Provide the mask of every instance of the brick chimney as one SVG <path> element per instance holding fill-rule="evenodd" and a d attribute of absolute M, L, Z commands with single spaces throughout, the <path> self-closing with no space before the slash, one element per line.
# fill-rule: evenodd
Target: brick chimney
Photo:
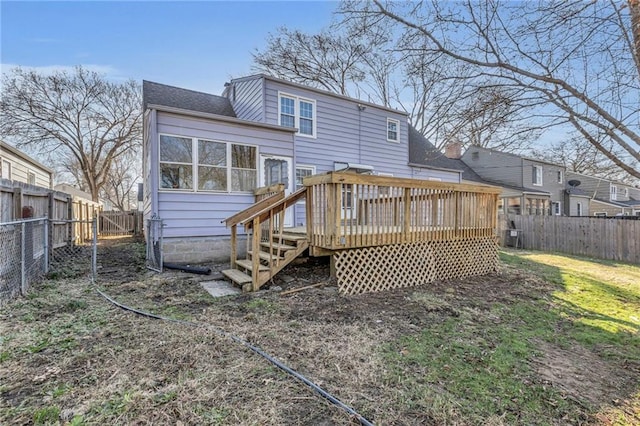
<path fill-rule="evenodd" d="M 460 159 L 462 155 L 462 143 L 461 143 L 457 141 L 453 141 L 448 143 L 445 147 L 445 156 L 451 159 Z"/>

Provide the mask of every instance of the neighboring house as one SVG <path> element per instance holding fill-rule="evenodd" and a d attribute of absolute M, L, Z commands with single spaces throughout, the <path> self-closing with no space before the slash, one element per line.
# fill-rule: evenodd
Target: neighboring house
<path fill-rule="evenodd" d="M 626 184 L 605 179 L 573 172 L 567 172 L 568 182 L 577 183 L 576 187 L 580 189 L 587 197 L 589 207 L 590 215 L 603 216 L 640 215 L 640 189 Z"/>
<path fill-rule="evenodd" d="M 16 148 L 0 140 L 0 176 L 1 178 L 46 188 L 50 189 L 53 188 L 53 180 L 54 172 L 49 168 L 43 165 Z"/>
<path fill-rule="evenodd" d="M 499 210 L 503 213 L 530 215 L 568 215 L 570 205 L 577 206 L 577 199 L 585 196 L 577 193 L 567 194 L 566 185 L 565 168 L 559 165 L 531 158 L 475 146 L 470 146 L 460 158 L 468 166 L 486 183 L 498 185 L 503 188 Z"/>
<path fill-rule="evenodd" d="M 347 170 L 388 176 L 438 180 L 460 183 L 460 171 L 412 163 L 410 159 L 408 115 L 404 112 L 263 75 L 256 75 L 227 82 L 222 97 L 146 81 L 143 82 L 144 122 L 143 165 L 145 218 L 156 216 L 164 220 L 164 254 L 167 261 L 203 261 L 215 258 L 224 259 L 228 254 L 228 230 L 220 221 L 254 204 L 253 189 L 282 182 L 289 194 L 301 186 L 303 177 L 330 171 Z M 303 202 L 286 212 L 285 226 L 304 225 L 306 218 Z"/>

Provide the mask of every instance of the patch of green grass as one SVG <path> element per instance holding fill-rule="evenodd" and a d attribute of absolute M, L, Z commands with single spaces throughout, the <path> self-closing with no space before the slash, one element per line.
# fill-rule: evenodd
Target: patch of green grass
<path fill-rule="evenodd" d="M 256 297 L 248 301 L 244 304 L 244 307 L 251 311 L 270 312 L 275 312 L 279 309 L 277 304 L 271 301 L 264 299 Z"/>
<path fill-rule="evenodd" d="M 78 310 L 86 309 L 88 307 L 88 303 L 86 301 L 73 299 L 65 303 L 64 310 L 68 312 L 74 312 Z"/>
<path fill-rule="evenodd" d="M 168 391 L 170 392 L 159 393 L 161 394 L 154 395 L 153 400 L 156 405 L 160 405 L 165 404 L 176 399 L 177 395 L 177 391 Z"/>
<path fill-rule="evenodd" d="M 69 426 L 84 426 L 86 423 L 83 416 L 79 415 L 75 415 L 71 420 L 69 423 Z"/>
<path fill-rule="evenodd" d="M 3 351 L 1 352 L 0 353 L 0 363 L 10 360 L 13 356 L 11 352 L 9 351 Z"/>
<path fill-rule="evenodd" d="M 36 410 L 33 416 L 33 421 L 35 425 L 56 424 L 59 422 L 60 408 L 55 406 L 51 406 Z"/>
<path fill-rule="evenodd" d="M 215 425 L 219 425 L 224 424 L 226 420 L 230 413 L 228 409 L 216 407 L 205 407 L 200 405 L 196 407 L 196 413 L 199 414 L 206 423 L 207 424 Z"/>
<path fill-rule="evenodd" d="M 400 337 L 385 349 L 384 355 L 389 368 L 388 381 L 394 386 L 402 389 L 401 399 L 410 409 L 425 412 L 438 423 L 484 423 L 495 415 L 507 424 L 546 424 L 562 418 L 585 419 L 588 402 L 577 403 L 539 380 L 530 365 L 539 353 L 538 342 L 547 342 L 565 349 L 578 345 L 595 350 L 606 359 L 640 361 L 640 268 L 608 262 L 593 264 L 582 259 L 537 253 L 515 254 L 502 252 L 500 256 L 505 265 L 523 270 L 535 279 L 526 298 L 507 303 L 493 303 L 488 311 L 466 306 L 459 311 L 461 315 L 428 325 L 417 335 Z M 411 298 L 433 310 L 443 310 L 450 304 L 439 296 L 425 292 L 415 292 Z"/>

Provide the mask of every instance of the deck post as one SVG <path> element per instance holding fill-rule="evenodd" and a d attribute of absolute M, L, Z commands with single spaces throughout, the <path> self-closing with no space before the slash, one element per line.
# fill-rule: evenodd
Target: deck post
<path fill-rule="evenodd" d="M 237 225 L 234 224 L 231 228 L 231 249 L 230 268 L 232 269 L 236 269 L 237 251 Z"/>
<path fill-rule="evenodd" d="M 336 263 L 335 258 L 336 258 L 335 254 L 333 254 L 329 256 L 330 260 L 330 278 L 336 278 L 337 276 L 336 267 Z"/>
<path fill-rule="evenodd" d="M 409 242 L 413 240 L 410 235 L 411 213 L 411 188 L 404 188 L 404 210 L 403 231 L 403 235 L 402 242 Z"/>
<path fill-rule="evenodd" d="M 259 291 L 259 284 L 258 280 L 259 274 L 260 259 L 259 255 L 260 249 L 261 234 L 260 225 L 260 221 L 259 216 L 253 219 L 252 231 L 253 229 L 252 242 L 252 281 L 253 291 Z"/>

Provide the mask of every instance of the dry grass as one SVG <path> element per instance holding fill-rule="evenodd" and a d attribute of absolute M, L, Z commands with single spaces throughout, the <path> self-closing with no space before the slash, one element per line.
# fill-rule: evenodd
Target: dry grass
<path fill-rule="evenodd" d="M 111 240 L 100 252 L 101 271 L 99 285 L 121 302 L 164 315 L 215 326 L 257 345 L 303 374 L 377 424 L 580 424 L 615 424 L 615 416 L 633 425 L 640 374 L 640 350 L 609 347 L 604 357 L 601 348 L 577 344 L 568 320 L 553 313 L 557 284 L 543 273 L 530 274 L 520 265 L 504 267 L 500 274 L 377 294 L 343 297 L 330 285 L 284 296 L 273 290 L 213 300 L 198 283 L 207 277 L 170 272 L 159 275 L 142 269 L 142 247 L 125 240 Z M 0 423 L 15 424 L 256 424 L 354 424 L 353 419 L 249 350 L 209 330 L 140 317 L 109 305 L 82 280 L 67 279 L 43 283 L 28 298 L 11 303 L 0 315 Z M 328 280 L 326 265 L 310 264 L 287 269 L 290 279 L 273 283 L 291 288 Z M 604 374 L 589 374 L 587 363 L 597 362 Z M 580 374 L 580 386 L 570 384 Z M 511 395 L 509 386 L 523 394 Z M 497 371 L 505 365 L 516 370 Z M 521 325 L 513 318 L 524 318 Z"/>

